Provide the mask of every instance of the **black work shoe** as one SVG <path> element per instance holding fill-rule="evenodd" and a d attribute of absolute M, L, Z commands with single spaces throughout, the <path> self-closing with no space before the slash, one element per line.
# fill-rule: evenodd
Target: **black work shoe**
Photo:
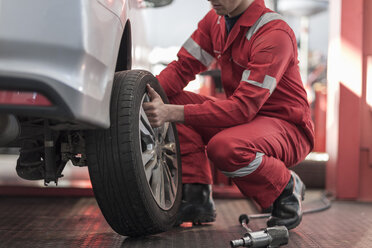
<path fill-rule="evenodd" d="M 20 151 L 20 155 L 17 161 L 16 170 L 18 176 L 24 179 L 29 180 L 39 180 L 44 179 L 44 162 L 41 158 L 41 152 L 44 148 L 35 141 L 28 141 L 23 143 Z"/>
<path fill-rule="evenodd" d="M 274 201 L 272 214 L 267 223 L 268 227 L 277 226 L 286 226 L 288 230 L 297 227 L 300 223 L 302 219 L 302 200 L 304 200 L 305 186 L 297 174 L 291 171 L 291 178 L 289 182 L 279 197 Z"/>
<path fill-rule="evenodd" d="M 198 224 L 214 222 L 216 218 L 216 214 L 215 205 L 212 196 L 212 189 L 211 185 L 203 184 L 183 184 L 183 193 L 181 206 L 178 215 L 176 225 L 180 225 L 184 222 L 193 222 L 193 224 Z"/>

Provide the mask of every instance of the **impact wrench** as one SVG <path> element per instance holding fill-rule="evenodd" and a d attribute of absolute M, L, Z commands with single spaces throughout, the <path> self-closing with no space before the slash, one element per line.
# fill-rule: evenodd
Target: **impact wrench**
<path fill-rule="evenodd" d="M 242 226 L 247 232 L 243 238 L 235 240 L 230 241 L 231 247 L 233 248 L 240 247 L 263 248 L 268 247 L 272 248 L 277 247 L 288 244 L 289 234 L 288 229 L 284 226 L 278 226 L 266 228 L 260 231 L 256 231 L 254 232 L 248 227 L 249 219 L 247 215 L 244 214 L 239 217 L 239 221 Z"/>

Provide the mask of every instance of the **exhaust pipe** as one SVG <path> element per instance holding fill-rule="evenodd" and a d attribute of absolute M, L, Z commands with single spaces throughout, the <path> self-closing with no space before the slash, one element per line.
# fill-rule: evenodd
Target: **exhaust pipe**
<path fill-rule="evenodd" d="M 4 114 L 0 114 L 0 147 L 5 146 L 16 139 L 19 136 L 20 132 L 20 126 L 17 118 L 13 115 Z"/>

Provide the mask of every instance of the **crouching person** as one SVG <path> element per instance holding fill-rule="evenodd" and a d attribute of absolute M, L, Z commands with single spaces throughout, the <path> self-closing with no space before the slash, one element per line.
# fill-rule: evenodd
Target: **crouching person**
<path fill-rule="evenodd" d="M 284 225 L 290 230 L 300 224 L 302 216 L 301 202 L 306 188 L 297 174 L 287 169 L 303 160 L 313 147 L 313 125 L 311 121 L 309 105 L 300 77 L 297 56 L 297 45 L 294 33 L 281 16 L 265 7 L 263 0 L 210 0 L 213 8 L 199 23 L 197 29 L 185 43 L 178 53 L 178 60 L 169 64 L 157 77 L 169 98 L 171 104 L 165 104 L 153 89 L 148 85 L 151 102 L 144 103 L 144 109 L 152 126 L 157 127 L 167 122 L 176 122 L 180 140 L 183 178 L 183 199 L 178 222 L 191 221 L 195 223 L 215 222 L 216 212 L 211 193 L 212 178 L 208 158 L 227 176 L 231 178 L 245 196 L 253 198 L 263 209 L 273 205 L 272 215 L 267 222 L 267 226 Z M 221 68 L 221 77 L 226 99 L 220 100 L 182 90 L 197 74 L 206 69 L 215 59 Z"/>

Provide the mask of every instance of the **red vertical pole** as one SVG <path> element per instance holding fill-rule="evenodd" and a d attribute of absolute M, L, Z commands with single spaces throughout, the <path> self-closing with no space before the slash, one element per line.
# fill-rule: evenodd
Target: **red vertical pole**
<path fill-rule="evenodd" d="M 359 177 L 360 141 L 360 114 L 363 54 L 363 0 L 330 0 L 330 32 L 329 67 L 328 76 L 329 80 L 328 89 L 327 136 L 327 151 L 330 157 L 330 161 L 327 165 L 327 189 L 335 194 L 338 198 L 349 199 L 358 199 L 359 187 L 358 183 Z"/>
<path fill-rule="evenodd" d="M 372 201 L 372 29 L 371 31 L 372 23 L 372 1 L 366 0 L 364 2 L 363 28 L 364 36 L 363 42 L 364 46 L 363 49 L 364 61 L 363 68 L 364 74 L 362 88 L 362 96 L 361 111 L 362 115 L 361 120 L 361 134 L 360 151 L 361 155 L 360 160 L 359 199 L 363 201 Z"/>
<path fill-rule="evenodd" d="M 313 150 L 315 152 L 325 152 L 326 150 L 326 118 L 327 102 L 327 98 L 326 87 L 320 84 L 318 84 L 315 88 L 314 86 L 315 96 L 314 117 L 315 138 L 315 142 Z"/>
<path fill-rule="evenodd" d="M 327 189 L 332 192 L 339 198 L 343 199 L 372 200 L 372 105 L 372 99 L 368 100 L 369 90 L 372 86 L 372 0 L 330 0 L 330 34 L 328 83 L 327 116 L 327 151 L 331 157 L 327 167 Z"/>

